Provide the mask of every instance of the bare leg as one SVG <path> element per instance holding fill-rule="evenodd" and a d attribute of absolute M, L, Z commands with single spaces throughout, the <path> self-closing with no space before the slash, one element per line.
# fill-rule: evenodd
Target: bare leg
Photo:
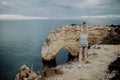
<path fill-rule="evenodd" d="M 88 61 L 88 48 L 86 46 L 84 49 L 84 60 L 86 64 Z"/>
<path fill-rule="evenodd" d="M 79 51 L 79 61 L 81 64 L 82 58 L 82 48 L 80 48 Z"/>

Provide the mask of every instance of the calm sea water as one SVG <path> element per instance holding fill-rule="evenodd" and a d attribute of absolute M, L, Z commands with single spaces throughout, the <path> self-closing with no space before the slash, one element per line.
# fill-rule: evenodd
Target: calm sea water
<path fill-rule="evenodd" d="M 50 32 L 51 31 L 57 27 L 60 27 L 64 25 L 65 24 L 81 24 L 82 21 L 78 20 L 17 20 L 19 21 L 11 20 L 6 20 L 4 21 L 0 21 L 0 80 L 4 79 L 5 80 L 11 80 L 15 78 L 15 75 L 19 69 L 23 64 L 25 64 L 32 68 L 35 72 L 40 71 L 43 65 L 42 63 L 41 56 L 40 51 L 41 53 L 41 48 L 43 44 L 44 41 L 47 37 Z M 68 56 L 67 50 L 63 49 L 61 50 L 60 50 L 57 56 L 57 64 L 62 64 L 66 62 L 67 60 L 67 54 Z M 94 21 L 93 22 L 94 24 Z"/>

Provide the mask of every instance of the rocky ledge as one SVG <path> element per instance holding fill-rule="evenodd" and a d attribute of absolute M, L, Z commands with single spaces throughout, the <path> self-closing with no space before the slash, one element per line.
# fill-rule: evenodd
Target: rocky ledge
<path fill-rule="evenodd" d="M 37 80 L 37 74 L 28 67 L 25 65 L 23 65 L 18 72 L 18 74 L 16 76 L 15 80 Z"/>
<path fill-rule="evenodd" d="M 88 50 L 89 57 L 88 57 L 91 63 L 89 64 L 83 65 L 80 67 L 78 67 L 79 63 L 78 61 L 64 64 L 65 65 L 58 66 L 54 69 L 48 68 L 44 70 L 41 75 L 38 75 L 28 67 L 25 65 L 22 66 L 18 72 L 18 73 L 16 76 L 15 80 L 71 80 L 69 79 L 76 80 L 99 80 L 107 80 L 111 78 L 111 80 L 115 80 L 113 79 L 119 80 L 119 74 L 120 76 L 119 67 L 120 65 L 116 65 L 120 62 L 117 60 L 119 59 L 120 61 L 120 45 L 100 45 L 98 46 L 93 46 Z M 76 29 L 71 29 L 71 27 L 76 27 L 80 28 L 80 26 L 78 25 L 66 25 L 64 26 L 56 29 L 51 32 L 48 36 L 48 37 L 44 43 L 41 54 L 42 54 L 42 58 L 45 60 L 55 60 L 55 57 L 58 51 L 62 48 L 64 48 L 68 50 L 72 56 L 77 56 L 78 54 L 78 50 L 79 38 L 80 32 L 75 30 Z M 101 26 L 102 27 L 94 27 L 95 28 L 94 30 L 89 32 L 88 39 L 90 47 L 92 45 L 101 43 L 101 42 L 109 44 L 119 43 L 120 44 L 120 40 L 118 35 L 120 35 L 116 29 L 119 30 L 116 28 L 105 27 Z M 113 72 L 112 74 L 107 73 L 107 67 L 110 71 L 110 73 Z M 114 37 L 111 37 L 111 32 L 115 35 Z M 118 58 L 116 61 L 112 63 L 111 62 L 115 60 L 118 56 Z M 115 70 L 118 69 L 118 72 L 113 70 Z M 58 76 L 56 75 L 55 77 L 55 74 L 58 74 Z M 118 75 L 114 77 L 113 77 L 114 75 Z M 105 42 L 108 41 L 109 39 L 109 42 Z M 93 28 L 92 27 L 88 27 L 91 28 Z M 110 63 L 112 64 L 110 65 L 109 65 Z M 111 30 L 114 29 L 113 31 Z"/>
<path fill-rule="evenodd" d="M 89 55 L 88 59 L 89 58 L 90 63 L 88 64 L 84 64 L 80 66 L 79 67 L 79 62 L 77 61 L 75 61 L 61 65 L 58 66 L 54 68 L 49 68 L 45 67 L 42 71 L 41 75 L 35 75 L 37 74 L 25 65 L 22 66 L 18 72 L 18 74 L 16 76 L 15 80 L 118 80 L 120 79 L 119 76 L 120 75 L 119 70 L 119 68 L 120 64 L 119 66 L 120 52 L 120 45 L 100 45 L 98 46 L 93 46 L 89 49 L 88 53 Z M 113 62 L 114 61 L 116 62 Z"/>
<path fill-rule="evenodd" d="M 43 47 L 42 45 L 42 50 L 41 52 L 43 60 L 48 60 L 46 61 L 54 60 L 56 56 L 56 55 L 59 51 L 59 50 L 63 48 L 67 49 L 71 56 L 78 56 L 79 50 L 79 45 L 80 35 L 80 31 L 78 31 L 74 29 L 73 30 L 73 26 L 75 28 L 81 28 L 81 26 L 79 25 L 65 25 L 62 27 L 54 29 L 56 30 L 51 31 L 44 43 Z M 109 27 L 101 26 L 97 27 L 93 26 L 95 27 L 90 26 L 87 28 L 94 28 L 94 30 L 90 31 L 89 32 L 88 38 L 89 46 L 101 43 L 101 41 L 103 38 L 104 37 L 108 35 L 111 31 L 110 32 L 111 28 Z"/>
<path fill-rule="evenodd" d="M 99 45 L 99 48 L 94 47 L 94 46 L 89 49 L 88 54 L 89 54 L 88 58 L 90 62 L 91 63 L 85 64 L 81 64 L 83 65 L 79 66 L 79 62 L 77 61 L 73 61 L 73 62 L 58 66 L 57 65 L 57 69 L 59 69 L 63 71 L 63 74 L 62 75 L 58 75 L 54 77 L 50 77 L 46 79 L 49 80 L 120 80 L 119 74 L 120 75 L 119 71 L 119 67 L 120 65 L 119 65 L 120 49 L 120 45 Z"/>

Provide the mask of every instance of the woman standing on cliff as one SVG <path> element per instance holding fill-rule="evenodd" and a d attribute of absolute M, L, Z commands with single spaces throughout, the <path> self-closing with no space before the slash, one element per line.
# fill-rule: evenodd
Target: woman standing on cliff
<path fill-rule="evenodd" d="M 82 29 L 81 27 L 80 34 L 80 43 L 79 48 L 80 46 L 79 53 L 79 61 L 81 64 L 82 57 L 82 53 L 84 49 L 84 59 L 85 63 L 88 63 L 88 28 L 85 21 L 84 23 L 83 21 Z"/>
<path fill-rule="evenodd" d="M 79 31 L 80 31 L 80 40 L 79 49 L 80 47 L 79 52 L 79 61 L 81 65 L 82 62 L 82 53 L 84 50 L 84 62 L 86 63 L 90 62 L 88 60 L 88 32 L 91 30 L 95 30 L 93 29 L 88 29 L 86 22 L 83 22 L 81 29 L 79 28 L 73 28 L 75 29 Z M 80 66 L 80 65 L 79 65 L 79 66 Z"/>

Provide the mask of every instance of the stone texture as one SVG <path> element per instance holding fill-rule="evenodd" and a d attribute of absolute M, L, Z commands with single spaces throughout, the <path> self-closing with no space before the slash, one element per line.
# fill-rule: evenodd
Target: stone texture
<path fill-rule="evenodd" d="M 73 30 L 73 27 L 77 28 L 81 28 L 81 26 L 77 25 L 65 25 L 62 27 L 54 29 L 56 30 L 51 31 L 49 35 L 48 34 L 48 38 L 45 41 L 43 46 L 42 47 L 42 52 L 41 50 L 42 57 L 43 59 L 48 60 L 54 59 L 56 55 L 62 47 L 63 48 L 64 48 L 68 50 L 72 56 L 77 56 L 79 52 L 79 47 L 80 35 L 80 31 L 75 30 L 74 28 Z M 89 31 L 88 40 L 90 46 L 96 44 L 100 43 L 103 37 L 107 35 L 109 32 L 108 33 L 109 27 L 102 26 L 96 27 L 89 26 L 88 29 L 93 28 L 91 29 L 95 28 L 93 29 L 95 30 Z"/>
<path fill-rule="evenodd" d="M 16 76 L 15 80 L 37 80 L 37 74 L 30 69 L 30 68 L 25 65 L 23 65 L 20 69 L 17 75 Z"/>

